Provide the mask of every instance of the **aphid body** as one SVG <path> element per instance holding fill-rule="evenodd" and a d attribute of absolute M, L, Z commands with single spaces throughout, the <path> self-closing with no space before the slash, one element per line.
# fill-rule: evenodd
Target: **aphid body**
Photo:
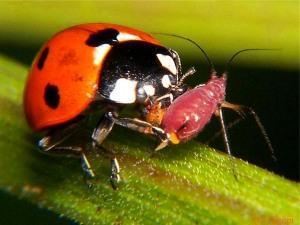
<path fill-rule="evenodd" d="M 226 75 L 219 77 L 218 78 L 214 73 L 206 84 L 198 86 L 192 89 L 187 91 L 183 94 L 174 100 L 173 104 L 169 106 L 164 115 L 162 122 L 162 127 L 166 133 L 170 135 L 170 141 L 175 144 L 182 141 L 186 141 L 192 138 L 198 134 L 210 120 L 213 114 L 218 112 L 219 106 L 224 100 L 225 96 L 226 82 Z"/>

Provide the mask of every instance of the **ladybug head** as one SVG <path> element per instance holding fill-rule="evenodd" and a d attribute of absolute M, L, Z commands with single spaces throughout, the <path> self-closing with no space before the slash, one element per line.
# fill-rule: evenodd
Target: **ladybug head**
<path fill-rule="evenodd" d="M 167 94 L 171 92 L 173 87 L 177 86 L 177 76 L 170 73 L 171 74 L 165 74 L 161 76 L 150 76 L 146 78 L 142 81 L 138 82 L 136 92 L 136 96 L 137 102 L 141 103 L 145 103 L 149 101 L 154 101 L 158 98 Z"/>

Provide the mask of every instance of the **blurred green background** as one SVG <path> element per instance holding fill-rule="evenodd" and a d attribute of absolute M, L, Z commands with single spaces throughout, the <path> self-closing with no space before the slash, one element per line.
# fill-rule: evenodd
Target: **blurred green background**
<path fill-rule="evenodd" d="M 149 32 L 160 32 L 177 34 L 191 38 L 202 46 L 214 62 L 218 71 L 222 72 L 227 61 L 234 52 L 246 48 L 280 48 L 280 51 L 261 51 L 244 53 L 235 60 L 230 69 L 227 94 L 227 100 L 236 103 L 252 106 L 260 116 L 273 143 L 278 160 L 277 164 L 272 162 L 266 146 L 251 117 L 230 130 L 230 139 L 234 155 L 293 180 L 299 180 L 299 143 L 298 123 L 299 109 L 298 89 L 299 81 L 299 2 L 295 1 L 234 2 L 176 1 L 137 1 L 91 2 L 10 2 L 0 1 L 0 53 L 11 57 L 29 66 L 35 54 L 43 43 L 58 31 L 72 25 L 91 22 L 106 22 L 120 24 L 140 29 Z M 33 224 L 73 224 L 66 219 L 58 219 L 58 215 L 45 210 L 41 210 L 32 205 L 0 192 L 0 224 Z M 182 59 L 184 68 L 195 66 L 199 75 L 188 81 L 192 84 L 204 82 L 209 78 L 209 68 L 198 49 L 184 41 L 167 37 L 157 37 L 166 45 L 178 51 Z M 199 137 L 199 141 L 205 141 L 219 129 L 217 124 L 214 120 Z M 221 139 L 210 144 L 218 149 L 223 149 L 223 144 Z M 236 116 L 228 112 L 225 117 L 228 122 L 232 121 Z"/>

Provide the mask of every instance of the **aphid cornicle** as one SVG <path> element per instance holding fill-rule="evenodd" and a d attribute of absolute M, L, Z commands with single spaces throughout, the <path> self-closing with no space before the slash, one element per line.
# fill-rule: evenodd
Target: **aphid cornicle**
<path fill-rule="evenodd" d="M 94 130 L 91 140 L 95 148 L 99 148 L 115 124 L 143 133 L 155 135 L 162 140 L 166 140 L 166 135 L 161 128 L 153 126 L 150 122 L 135 118 L 118 118 L 118 112 L 127 105 L 135 104 L 142 108 L 147 107 L 159 98 L 168 98 L 172 87 L 177 85 L 182 75 L 179 55 L 173 50 L 162 46 L 157 40 L 147 33 L 119 25 L 95 23 L 96 24 L 85 24 L 72 27 L 58 33 L 45 43 L 36 57 L 30 70 L 24 93 L 24 109 L 27 120 L 32 129 L 36 131 L 47 131 L 47 135 L 39 141 L 39 148 L 46 153 L 77 155 L 82 158 L 82 166 L 85 172 L 91 177 L 95 176 L 86 154 L 86 150 L 81 146 L 65 146 L 63 142 L 80 128 L 79 124 L 87 118 L 91 110 L 100 110 L 105 112 Z M 120 181 L 118 160 L 111 153 L 111 180 L 113 184 Z"/>

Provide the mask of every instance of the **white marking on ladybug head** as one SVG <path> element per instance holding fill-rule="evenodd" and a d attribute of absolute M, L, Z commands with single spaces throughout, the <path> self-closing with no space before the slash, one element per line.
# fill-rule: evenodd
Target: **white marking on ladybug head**
<path fill-rule="evenodd" d="M 155 88 L 151 85 L 144 85 L 143 88 L 145 91 L 148 97 L 149 96 L 153 96 L 155 93 Z"/>
<path fill-rule="evenodd" d="M 138 36 L 131 34 L 120 32 L 117 37 L 117 39 L 120 43 L 121 42 L 132 40 L 140 40 L 142 39 Z"/>
<path fill-rule="evenodd" d="M 152 85 L 146 84 L 148 85 L 140 86 L 137 90 L 137 95 L 136 93 L 137 101 L 140 103 L 144 103 L 148 98 L 149 97 L 154 96 L 156 90 L 155 89 Z"/>
<path fill-rule="evenodd" d="M 171 83 L 170 79 L 168 75 L 164 75 L 161 80 L 163 87 L 168 88 L 170 87 Z"/>
<path fill-rule="evenodd" d="M 156 55 L 160 62 L 162 66 L 169 70 L 173 75 L 177 74 L 177 70 L 173 59 L 169 55 L 157 54 Z"/>
<path fill-rule="evenodd" d="M 104 58 L 111 48 L 111 45 L 107 44 L 103 44 L 99 46 L 94 48 L 94 52 L 93 53 L 94 59 L 93 64 L 96 65 L 100 65 L 101 63 L 104 59 Z"/>
<path fill-rule="evenodd" d="M 116 81 L 115 86 L 113 90 L 110 94 L 110 99 L 118 103 L 128 104 L 130 103 L 134 103 L 136 100 L 136 91 L 137 81 L 127 79 L 123 78 L 121 78 Z"/>

